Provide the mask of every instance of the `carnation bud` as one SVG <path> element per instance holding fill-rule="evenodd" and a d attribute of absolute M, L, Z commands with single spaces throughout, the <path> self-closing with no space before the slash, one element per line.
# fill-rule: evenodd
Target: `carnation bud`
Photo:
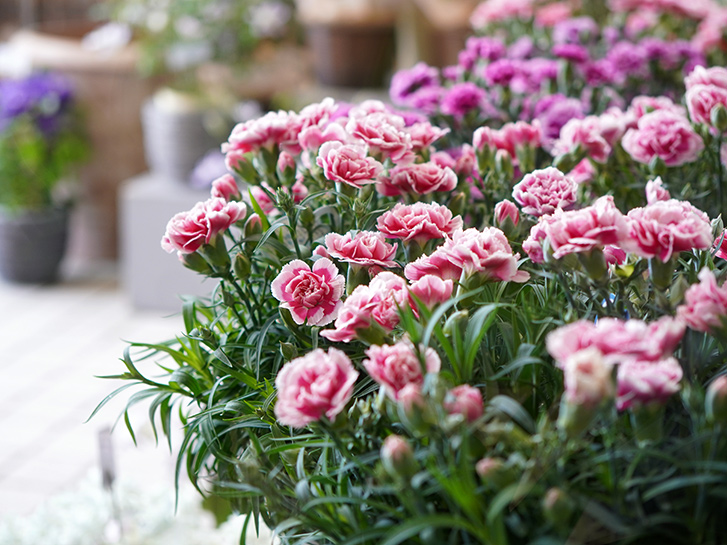
<path fill-rule="evenodd" d="M 608 266 L 603 251 L 599 248 L 595 248 L 588 252 L 581 252 L 577 254 L 580 262 L 583 266 L 590 278 L 597 284 L 606 285 L 608 282 Z"/>
<path fill-rule="evenodd" d="M 672 283 L 674 267 L 672 260 L 670 260 L 665 263 L 661 261 L 658 257 L 649 258 L 649 270 L 652 283 L 659 291 L 665 291 Z"/>
<path fill-rule="evenodd" d="M 706 415 L 709 421 L 715 423 L 727 423 L 727 375 L 720 375 L 708 386 L 705 401 L 705 409 Z"/>
<path fill-rule="evenodd" d="M 280 342 L 280 350 L 281 354 L 286 361 L 291 361 L 298 357 L 298 353 L 297 349 L 293 344 L 281 341 Z"/>
<path fill-rule="evenodd" d="M 299 217 L 300 221 L 305 227 L 309 227 L 313 225 L 315 220 L 315 215 L 313 211 L 310 207 L 306 206 L 301 211 Z"/>
<path fill-rule="evenodd" d="M 200 274 L 209 275 L 213 273 L 213 271 L 209 264 L 198 252 L 196 252 L 187 254 L 179 253 L 179 258 L 184 266 Z"/>
<path fill-rule="evenodd" d="M 279 179 L 286 185 L 292 185 L 295 179 L 296 165 L 294 157 L 289 152 L 282 151 L 278 158 L 276 167 Z"/>
<path fill-rule="evenodd" d="M 397 478 L 409 478 L 414 472 L 416 468 L 412 449 L 407 440 L 398 435 L 389 435 L 385 440 L 381 449 L 381 456 L 382 464 L 386 472 L 391 476 Z"/>
<path fill-rule="evenodd" d="M 223 235 L 220 233 L 208 244 L 203 244 L 199 251 L 216 272 L 229 270 L 230 261 L 230 257 L 227 250 Z"/>
<path fill-rule="evenodd" d="M 276 191 L 276 206 L 281 210 L 287 215 L 294 207 L 294 201 L 289 191 L 285 188 L 280 187 Z"/>
<path fill-rule="evenodd" d="M 504 179 L 511 180 L 514 176 L 514 169 L 511 156 L 506 150 L 498 150 L 495 155 L 495 169 Z"/>
<path fill-rule="evenodd" d="M 710 112 L 710 121 L 712 126 L 722 133 L 727 132 L 727 110 L 724 105 L 720 103 L 715 105 Z"/>
<path fill-rule="evenodd" d="M 483 481 L 491 481 L 503 470 L 503 461 L 497 458 L 487 457 L 478 461 L 475 467 L 477 473 Z"/>
<path fill-rule="evenodd" d="M 464 210 L 467 199 L 466 195 L 462 192 L 457 192 L 452 198 L 447 205 L 451 212 L 453 216 L 462 215 Z"/>
<path fill-rule="evenodd" d="M 251 270 L 251 263 L 249 258 L 242 253 L 238 253 L 235 257 L 233 264 L 233 271 L 235 275 L 239 280 L 244 282 L 249 277 Z"/>
<path fill-rule="evenodd" d="M 473 422 L 482 416 L 484 409 L 484 405 L 482 395 L 478 389 L 467 384 L 463 384 L 454 388 L 447 393 L 443 404 L 446 411 L 450 414 L 458 414 L 463 416 L 467 422 Z"/>
<path fill-rule="evenodd" d="M 421 387 L 415 383 L 409 383 L 399 390 L 397 400 L 407 414 L 413 413 L 417 409 L 421 409 L 425 403 L 422 396 Z"/>
<path fill-rule="evenodd" d="M 515 204 L 509 200 L 506 199 L 496 204 L 494 211 L 494 217 L 495 225 L 504 231 L 507 232 L 505 228 L 507 222 L 509 221 L 512 227 L 517 226 L 519 222 L 519 210 Z"/>
<path fill-rule="evenodd" d="M 560 527 L 567 525 L 573 513 L 574 506 L 572 501 L 566 492 L 561 489 L 556 487 L 551 487 L 546 493 L 542 501 L 542 506 L 544 517 L 554 525 Z"/>
<path fill-rule="evenodd" d="M 250 256 L 256 248 L 259 238 L 263 231 L 262 225 L 262 221 L 259 215 L 255 213 L 250 216 L 244 226 L 244 236 L 246 241 L 244 245 L 245 252 Z"/>

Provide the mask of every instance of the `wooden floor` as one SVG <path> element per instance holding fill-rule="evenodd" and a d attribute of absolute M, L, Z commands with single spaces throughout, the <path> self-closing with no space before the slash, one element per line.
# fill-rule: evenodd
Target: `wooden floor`
<path fill-rule="evenodd" d="M 68 267 L 60 283 L 52 286 L 21 286 L 0 282 L 0 461 L 0 516 L 21 516 L 31 513 L 50 496 L 71 488 L 99 464 L 98 438 L 100 430 L 114 423 L 123 404 L 123 399 L 110 404 L 89 423 L 84 423 L 100 400 L 119 384 L 94 377 L 123 371 L 120 359 L 126 340 L 156 342 L 175 336 L 182 328 L 181 316 L 165 316 L 164 312 L 134 310 L 120 288 L 114 266 Z M 144 425 L 144 413 L 137 414 L 140 432 L 136 449 L 122 423 L 112 435 L 118 477 L 135 477 L 145 482 L 173 486 L 173 459 L 165 445 L 156 447 L 149 427 Z"/>

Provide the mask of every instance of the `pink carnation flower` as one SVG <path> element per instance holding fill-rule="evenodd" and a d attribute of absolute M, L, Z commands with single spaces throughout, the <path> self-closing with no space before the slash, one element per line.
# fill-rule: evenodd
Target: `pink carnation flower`
<path fill-rule="evenodd" d="M 426 307 L 430 309 L 437 305 L 444 303 L 450 299 L 454 288 L 453 280 L 449 279 L 444 280 L 438 276 L 432 275 L 424 275 L 409 286 L 410 293 L 414 296 Z M 412 308 L 416 308 L 416 303 L 412 300 L 410 303 Z"/>
<path fill-rule="evenodd" d="M 413 282 L 428 274 L 433 274 L 445 279 L 459 281 L 462 274 L 466 277 L 477 274 L 491 280 L 523 282 L 529 278 L 529 274 L 517 269 L 518 254 L 514 254 L 503 231 L 494 227 L 488 227 L 482 231 L 472 228 L 462 231 L 457 231 L 429 256 L 423 256 L 405 267 L 405 276 Z"/>
<path fill-rule="evenodd" d="M 681 116 L 685 117 L 687 113 L 686 109 L 682 106 L 674 103 L 670 98 L 662 96 L 658 97 L 646 96 L 641 95 L 634 98 L 629 107 L 628 112 L 633 119 L 634 127 L 638 119 L 649 113 L 659 110 L 665 110 Z"/>
<path fill-rule="evenodd" d="M 235 152 L 243 153 L 256 152 L 264 148 L 272 151 L 275 146 L 297 154 L 299 150 L 297 139 L 299 129 L 298 115 L 293 112 L 277 111 L 279 112 L 269 112 L 260 118 L 251 120 L 237 125 L 233 128 L 227 143 L 222 145 L 222 153 L 229 154 Z"/>
<path fill-rule="evenodd" d="M 519 223 L 519 211 L 516 205 L 509 200 L 505 199 L 497 203 L 495 206 L 493 215 L 496 226 L 502 226 L 508 218 L 514 226 Z"/>
<path fill-rule="evenodd" d="M 707 68 L 703 66 L 696 66 L 692 71 L 685 79 L 685 85 L 687 90 L 699 85 L 713 85 L 723 89 L 727 89 L 727 68 L 714 66 Z"/>
<path fill-rule="evenodd" d="M 411 140 L 412 150 L 415 152 L 428 149 L 432 144 L 451 131 L 448 129 L 443 129 L 433 125 L 429 122 L 418 122 L 404 129 L 410 136 Z"/>
<path fill-rule="evenodd" d="M 682 321 L 668 316 L 651 323 L 633 319 L 625 321 L 612 318 L 601 318 L 596 323 L 584 320 L 577 321 L 557 329 L 550 333 L 546 339 L 547 350 L 556 361 L 559 367 L 563 367 L 568 359 L 581 350 L 592 347 L 597 348 L 604 356 L 608 362 L 615 364 L 633 360 L 648 361 L 656 361 L 670 356 L 683 337 L 685 326 Z"/>
<path fill-rule="evenodd" d="M 318 166 L 322 167 L 326 178 L 334 182 L 344 183 L 360 189 L 364 184 L 374 183 L 383 169 L 383 165 L 372 157 L 368 157 L 365 146 L 344 143 L 333 141 L 324 143 L 320 148 L 317 160 Z"/>
<path fill-rule="evenodd" d="M 685 96 L 685 99 L 690 117 L 693 122 L 712 126 L 711 113 L 713 108 L 719 105 L 727 108 L 727 88 L 719 87 L 715 85 L 703 85 L 695 85 L 688 89 Z"/>
<path fill-rule="evenodd" d="M 595 179 L 597 172 L 595 168 L 589 159 L 585 158 L 578 163 L 567 175 L 574 180 L 579 185 L 588 183 Z"/>
<path fill-rule="evenodd" d="M 477 5 L 470 18 L 470 23 L 473 28 L 478 29 L 483 28 L 494 22 L 503 21 L 510 19 L 521 19 L 526 20 L 533 16 L 533 0 L 487 0 Z"/>
<path fill-rule="evenodd" d="M 619 365 L 617 373 L 618 386 L 616 404 L 618 410 L 622 411 L 635 406 L 644 406 L 652 403 L 663 404 L 674 394 L 679 391 L 683 371 L 678 361 L 673 356 L 656 362 L 648 361 L 628 361 Z"/>
<path fill-rule="evenodd" d="M 212 181 L 211 194 L 212 198 L 221 198 L 227 201 L 240 199 L 241 194 L 236 181 L 234 177 L 228 173 Z"/>
<path fill-rule="evenodd" d="M 513 198 L 522 208 L 523 212 L 539 217 L 545 215 L 552 214 L 557 209 L 567 210 L 575 204 L 576 198 L 577 184 L 573 179 L 565 175 L 555 167 L 548 167 L 541 170 L 537 170 L 525 175 L 522 181 L 513 187 Z"/>
<path fill-rule="evenodd" d="M 473 422 L 480 418 L 484 412 L 484 401 L 481 393 L 477 388 L 464 384 L 449 390 L 444 400 L 443 405 L 448 414 L 458 414 L 464 416 L 468 422 Z"/>
<path fill-rule="evenodd" d="M 663 262 L 667 262 L 674 254 L 695 249 L 707 249 L 711 247 L 713 242 L 711 224 L 706 214 L 687 202 L 672 199 L 667 201 L 659 201 L 642 208 L 635 208 L 628 212 L 629 226 L 629 242 L 625 249 L 642 257 L 650 258 L 657 257 Z"/>
<path fill-rule="evenodd" d="M 667 110 L 658 110 L 642 116 L 638 121 L 636 129 L 628 129 L 622 140 L 622 147 L 635 161 L 648 165 L 655 156 L 661 158 L 667 166 L 679 166 L 696 160 L 704 148 L 704 143 L 700 136 L 695 132 L 686 118 Z"/>
<path fill-rule="evenodd" d="M 210 244 L 216 235 L 225 231 L 232 225 L 245 217 L 247 209 L 244 203 L 234 201 L 228 202 L 221 198 L 212 198 L 206 201 L 197 203 L 191 210 L 177 214 L 168 222 L 165 234 L 160 244 L 164 250 L 170 253 L 175 250 L 182 254 L 188 254 L 196 252 L 203 244 Z"/>
<path fill-rule="evenodd" d="M 565 397 L 568 402 L 572 404 L 589 408 L 595 408 L 605 400 L 613 397 L 615 388 L 612 377 L 613 363 L 605 359 L 600 351 L 595 347 L 588 347 L 574 353 L 566 359 L 563 365 Z"/>
<path fill-rule="evenodd" d="M 331 347 L 326 354 L 322 349 L 317 349 L 300 358 L 294 359 L 282 368 L 276 377 L 277 401 L 274 411 L 280 424 L 300 428 L 320 419 L 324 416 L 332 420 L 343 410 L 353 394 L 353 389 L 358 375 L 346 353 Z"/>
<path fill-rule="evenodd" d="M 400 239 L 407 241 L 415 241 L 422 244 L 431 239 L 444 238 L 453 234 L 455 230 L 461 229 L 463 223 L 460 216 L 453 217 L 452 212 L 445 206 L 434 203 L 430 204 L 418 202 L 411 205 L 397 204 L 393 209 L 382 214 L 377 221 L 377 229 L 388 237 Z"/>
<path fill-rule="evenodd" d="M 457 176 L 450 167 L 442 167 L 435 163 L 431 162 L 401 165 L 392 168 L 389 177 L 381 178 L 377 184 L 377 189 L 383 196 L 397 196 L 409 193 L 421 195 L 437 192 L 453 191 L 457 185 Z"/>
<path fill-rule="evenodd" d="M 582 119 L 572 118 L 561 128 L 559 139 L 553 144 L 553 151 L 554 155 L 558 155 L 574 152 L 579 149 L 585 152 L 587 157 L 597 162 L 602 163 L 606 162 L 612 150 L 611 146 L 602 134 L 600 121 L 598 117 L 594 116 L 588 116 Z"/>
<path fill-rule="evenodd" d="M 727 286 L 718 287 L 713 271 L 703 267 L 698 276 L 700 282 L 692 285 L 686 290 L 684 304 L 677 309 L 677 315 L 686 322 L 688 326 L 694 330 L 708 333 L 723 329 L 727 321 Z"/>
<path fill-rule="evenodd" d="M 390 272 L 381 272 L 372 280 L 368 286 L 362 285 L 357 286 L 340 309 L 334 325 L 335 329 L 320 332 L 322 336 L 334 342 L 349 342 L 357 337 L 357 332 L 376 324 L 386 331 L 391 331 L 399 322 L 399 308 L 404 308 L 408 303 L 408 290 L 406 281 L 400 277 Z"/>
<path fill-rule="evenodd" d="M 290 310 L 292 317 L 297 324 L 302 324 L 322 326 L 331 322 L 335 319 L 342 304 L 341 299 L 345 286 L 345 280 L 331 260 L 324 258 L 315 262 L 312 268 L 300 260 L 295 260 L 285 265 L 278 276 L 273 281 L 271 287 L 273 296 L 282 303 L 282 307 Z"/>
<path fill-rule="evenodd" d="M 612 196 L 605 196 L 600 198 L 591 206 L 579 210 L 569 211 L 556 210 L 555 214 L 542 219 L 542 227 L 549 242 L 555 259 L 559 259 L 571 253 L 589 252 L 595 248 L 602 248 L 607 245 L 613 245 L 620 246 L 628 235 L 628 224 L 625 216 L 615 207 Z"/>
<path fill-rule="evenodd" d="M 667 201 L 671 199 L 671 195 L 667 189 L 663 187 L 663 183 L 660 177 L 658 177 L 648 182 L 645 189 L 647 204 L 651 205 L 659 201 Z"/>
<path fill-rule="evenodd" d="M 366 351 L 367 358 L 363 362 L 363 366 L 373 379 L 385 389 L 386 394 L 395 400 L 399 400 L 399 393 L 407 386 L 412 384 L 422 386 L 424 379 L 424 369 L 428 373 L 435 373 L 439 371 L 441 366 L 440 358 L 432 348 L 425 348 L 423 365 L 410 342 L 401 341 L 392 346 L 388 345 L 380 346 L 372 345 Z"/>
<path fill-rule="evenodd" d="M 366 231 L 360 231 L 354 235 L 352 232 L 342 235 L 335 233 L 329 233 L 324 239 L 327 251 L 329 255 L 343 261 L 357 265 L 364 266 L 377 265 L 383 267 L 396 267 L 397 263 L 393 259 L 397 250 L 397 244 L 391 245 L 387 243 L 382 233 Z"/>
<path fill-rule="evenodd" d="M 379 155 L 384 159 L 388 158 L 397 163 L 410 155 L 412 148 L 411 137 L 404 129 L 404 120 L 399 116 L 381 112 L 375 112 L 364 116 L 351 118 L 346 127 L 347 131 L 354 137 L 363 141 L 368 147 L 371 155 Z"/>

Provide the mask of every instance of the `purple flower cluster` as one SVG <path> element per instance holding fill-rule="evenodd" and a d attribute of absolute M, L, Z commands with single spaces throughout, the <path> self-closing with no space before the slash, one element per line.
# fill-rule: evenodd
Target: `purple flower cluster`
<path fill-rule="evenodd" d="M 46 134 L 51 134 L 57 130 L 60 116 L 67 111 L 71 104 L 73 95 L 70 83 L 64 78 L 57 74 L 51 73 L 39 73 L 20 79 L 0 80 L 0 130 L 2 130 L 18 117 L 26 115 L 32 116 L 37 127 Z"/>

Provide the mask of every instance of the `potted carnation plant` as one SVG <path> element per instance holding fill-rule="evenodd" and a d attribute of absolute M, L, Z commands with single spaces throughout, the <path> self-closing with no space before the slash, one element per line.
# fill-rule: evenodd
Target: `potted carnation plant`
<path fill-rule="evenodd" d="M 46 283 L 56 280 L 66 245 L 70 203 L 70 185 L 73 169 L 86 155 L 87 149 L 73 105 L 73 94 L 68 82 L 56 74 L 47 73 L 32 75 L 21 79 L 0 81 L 0 275 L 7 280 L 19 282 Z"/>

